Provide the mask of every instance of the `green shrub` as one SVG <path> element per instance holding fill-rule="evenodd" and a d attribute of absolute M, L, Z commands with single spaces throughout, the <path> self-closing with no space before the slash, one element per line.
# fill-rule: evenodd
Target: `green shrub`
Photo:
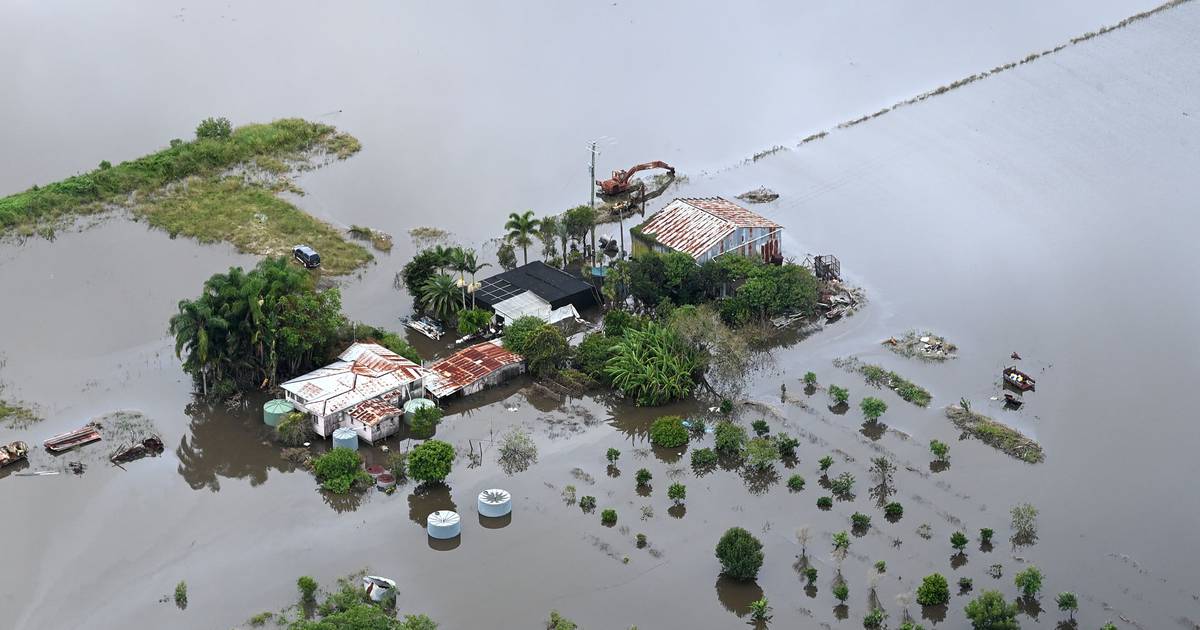
<path fill-rule="evenodd" d="M 958 584 L 961 592 L 965 592 L 971 590 L 973 587 L 973 582 L 972 578 L 966 577 L 959 577 Z"/>
<path fill-rule="evenodd" d="M 752 421 L 751 426 L 756 435 L 760 437 L 765 435 L 770 432 L 769 424 L 763 419 Z"/>
<path fill-rule="evenodd" d="M 386 465 L 390 473 L 396 478 L 397 482 L 401 482 L 407 479 L 408 475 L 407 470 L 407 452 L 393 450 L 387 455 Z"/>
<path fill-rule="evenodd" d="M 588 512 L 595 509 L 596 505 L 596 497 L 589 495 L 584 495 L 579 501 L 579 506 L 583 511 Z"/>
<path fill-rule="evenodd" d="M 888 615 L 883 609 L 877 608 L 873 608 L 864 618 L 863 623 L 863 627 L 869 630 L 877 630 L 884 627 Z"/>
<path fill-rule="evenodd" d="M 738 580 L 751 580 L 756 577 L 764 559 L 761 542 L 746 530 L 739 527 L 734 527 L 727 530 L 723 535 L 716 546 L 715 553 L 722 566 L 722 572 L 729 577 Z"/>
<path fill-rule="evenodd" d="M 849 595 L 849 589 L 845 581 L 840 581 L 832 587 L 832 592 L 837 600 L 844 603 L 847 599 Z"/>
<path fill-rule="evenodd" d="M 310 440 L 311 430 L 307 415 L 302 412 L 291 412 L 284 415 L 279 421 L 274 430 L 277 441 L 287 446 L 298 447 Z"/>
<path fill-rule="evenodd" d="M 809 585 L 814 584 L 818 576 L 818 570 L 814 567 L 809 566 L 805 568 L 803 573 L 806 580 Z"/>
<path fill-rule="evenodd" d="M 934 573 L 924 578 L 916 593 L 916 598 L 919 604 L 923 606 L 934 606 L 946 604 L 949 600 L 950 594 L 947 581 L 945 577 L 938 573 Z"/>
<path fill-rule="evenodd" d="M 686 486 L 681 483 L 672 483 L 668 489 L 668 498 L 677 504 L 683 503 L 686 499 Z"/>
<path fill-rule="evenodd" d="M 702 448 L 692 452 L 691 459 L 692 466 L 698 468 L 706 468 L 715 465 L 718 460 L 718 456 L 714 450 L 707 448 Z"/>
<path fill-rule="evenodd" d="M 830 481 L 830 490 L 836 496 L 845 498 L 853 495 L 853 488 L 855 481 L 854 476 L 848 472 L 844 472 Z"/>
<path fill-rule="evenodd" d="M 808 386 L 815 386 L 817 383 L 817 376 L 813 371 L 809 371 L 804 374 L 803 378 L 803 382 Z"/>
<path fill-rule="evenodd" d="M 410 477 L 419 482 L 428 482 L 435 483 L 442 482 L 450 474 L 455 456 L 455 450 L 453 446 L 443 441 L 437 440 L 429 440 L 414 447 L 410 452 L 408 458 L 408 472 Z"/>
<path fill-rule="evenodd" d="M 990 528 L 980 528 L 980 539 L 983 544 L 990 544 L 992 538 L 994 534 L 994 530 Z"/>
<path fill-rule="evenodd" d="M 602 333 L 591 333 L 586 336 L 576 349 L 574 359 L 575 363 L 580 370 L 592 378 L 604 383 L 609 383 L 609 377 L 605 369 L 606 364 L 613 354 L 612 349 L 614 341 Z"/>
<path fill-rule="evenodd" d="M 719 408 L 720 414 L 727 415 L 731 413 L 733 409 L 733 401 L 727 398 L 723 398 L 720 403 Z"/>
<path fill-rule="evenodd" d="M 860 404 L 860 408 L 863 414 L 869 421 L 874 422 L 878 420 L 887 410 L 887 404 L 880 399 L 873 397 L 865 397 Z"/>
<path fill-rule="evenodd" d="M 606 453 L 606 457 L 607 461 L 611 464 L 615 464 L 618 460 L 621 454 L 619 450 L 615 448 L 608 448 Z"/>
<path fill-rule="evenodd" d="M 188 600 L 188 591 L 186 581 L 179 581 L 175 587 L 174 592 L 174 600 L 177 606 L 183 608 L 187 606 Z"/>
<path fill-rule="evenodd" d="M 827 496 L 822 496 L 817 499 L 816 504 L 818 508 L 826 510 L 832 508 L 833 501 L 831 497 Z"/>
<path fill-rule="evenodd" d="M 1043 578 L 1042 574 L 1037 567 L 1032 565 L 1017 574 L 1014 579 L 1015 584 L 1026 597 L 1032 597 L 1036 595 L 1040 592 L 1042 586 Z"/>
<path fill-rule="evenodd" d="M 938 461 L 945 461 L 947 458 L 949 450 L 949 446 L 943 442 L 936 439 L 931 440 L 929 445 L 931 453 L 935 456 Z"/>
<path fill-rule="evenodd" d="M 961 552 L 969 542 L 967 537 L 962 531 L 956 531 L 950 536 L 950 541 L 953 548 Z"/>
<path fill-rule="evenodd" d="M 606 364 L 605 370 L 613 386 L 634 399 L 638 406 L 656 406 L 688 397 L 692 394 L 701 366 L 694 351 L 688 347 L 675 331 L 665 326 L 650 321 L 643 329 L 626 329 L 623 336 L 613 345 L 613 355 Z"/>
<path fill-rule="evenodd" d="M 875 562 L 874 567 L 878 573 L 882 574 L 886 572 L 887 566 L 885 561 L 882 560 Z"/>
<path fill-rule="evenodd" d="M 717 424 L 714 431 L 715 439 L 715 450 L 719 453 L 727 455 L 739 455 L 747 440 L 747 434 L 744 428 L 728 421 L 722 421 Z"/>
<path fill-rule="evenodd" d="M 313 470 L 318 480 L 326 490 L 338 494 L 348 494 L 352 489 L 369 487 L 372 479 L 363 469 L 362 459 L 358 452 L 350 449 L 342 448 L 335 448 L 317 457 L 313 463 Z"/>
<path fill-rule="evenodd" d="M 781 459 L 793 459 L 796 455 L 796 450 L 800 444 L 799 440 L 785 433 L 781 433 L 773 438 Z"/>
<path fill-rule="evenodd" d="M 827 455 L 823 457 L 819 460 L 820 470 L 823 472 L 827 471 L 832 465 L 834 461 L 832 457 Z"/>
<path fill-rule="evenodd" d="M 770 468 L 779 457 L 778 449 L 770 439 L 757 437 L 750 440 L 745 450 L 747 465 L 754 469 L 763 470 Z"/>
<path fill-rule="evenodd" d="M 297 586 L 300 593 L 302 602 L 309 603 L 315 601 L 315 595 L 318 585 L 315 579 L 309 576 L 303 576 L 297 579 Z"/>
<path fill-rule="evenodd" d="M 535 376 L 551 376 L 557 373 L 570 356 L 570 347 L 565 336 L 560 329 L 552 325 L 545 324 L 529 337 L 525 344 L 524 351 L 519 353 L 525 358 L 529 372 Z"/>
<path fill-rule="evenodd" d="M 830 385 L 828 389 L 829 395 L 833 399 L 834 403 L 839 405 L 847 403 L 849 397 L 849 393 L 848 389 L 835 385 Z"/>
<path fill-rule="evenodd" d="M 638 486 L 646 486 L 652 479 L 652 475 L 649 470 L 645 468 L 640 468 L 635 474 L 635 478 Z"/>
<path fill-rule="evenodd" d="M 617 513 L 615 509 L 608 508 L 601 511 L 601 522 L 606 525 L 614 525 L 617 521 Z"/>
<path fill-rule="evenodd" d="M 1009 604 L 999 591 L 989 590 L 984 592 L 965 606 L 966 617 L 970 620 L 974 630 L 1019 630 L 1020 626 L 1016 620 L 1017 608 L 1016 604 Z"/>
<path fill-rule="evenodd" d="M 1060 611 L 1069 613 L 1073 619 L 1074 614 L 1078 609 L 1078 600 L 1075 594 L 1071 592 L 1060 592 L 1056 598 L 1056 604 Z"/>
<path fill-rule="evenodd" d="M 417 409 L 413 414 L 411 425 L 411 432 L 413 437 L 421 439 L 425 439 L 432 436 L 435 432 L 437 426 L 445 414 L 439 407 L 433 406 L 427 406 Z"/>
<path fill-rule="evenodd" d="M 856 512 L 851 515 L 852 526 L 857 529 L 864 529 L 869 527 L 871 520 L 870 516 L 859 512 Z"/>
<path fill-rule="evenodd" d="M 232 132 L 232 126 L 230 120 L 224 117 L 216 118 L 209 117 L 205 119 L 198 124 L 195 133 L 197 139 L 226 139 L 230 137 Z"/>
<path fill-rule="evenodd" d="M 523 355 L 527 349 L 529 341 L 536 332 L 547 324 L 541 319 L 533 316 L 524 316 L 516 319 L 506 325 L 502 335 L 503 344 L 505 348 L 517 354 Z"/>
<path fill-rule="evenodd" d="M 683 425 L 682 417 L 674 416 L 665 416 L 654 421 L 649 430 L 650 440 L 656 446 L 667 448 L 675 448 L 686 444 L 689 437 L 688 429 Z"/>
<path fill-rule="evenodd" d="M 802 491 L 805 485 L 805 480 L 800 474 L 794 474 L 789 477 L 786 484 L 790 491 L 795 492 Z"/>
<path fill-rule="evenodd" d="M 546 626 L 547 630 L 577 630 L 578 625 L 574 622 L 562 616 L 556 611 L 551 611 L 549 620 Z"/>
<path fill-rule="evenodd" d="M 457 326 L 459 334 L 466 336 L 471 335 L 486 329 L 491 323 L 494 317 L 492 313 L 484 309 L 474 308 L 460 310 L 457 315 Z"/>
<path fill-rule="evenodd" d="M 887 517 L 894 520 L 902 517 L 904 512 L 903 506 L 900 503 L 892 501 L 884 506 L 884 512 Z"/>

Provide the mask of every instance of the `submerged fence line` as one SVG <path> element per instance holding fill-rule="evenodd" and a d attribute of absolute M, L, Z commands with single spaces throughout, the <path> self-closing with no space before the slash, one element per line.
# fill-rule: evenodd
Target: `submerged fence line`
<path fill-rule="evenodd" d="M 880 116 L 901 107 L 912 105 L 959 88 L 987 77 L 998 74 L 1060 51 L 1066 48 L 1125 27 L 1180 5 L 1188 3 L 1193 0 L 1170 0 L 1163 4 L 1123 19 L 1115 24 L 1104 26 L 1097 30 L 1084 33 L 1052 48 L 1030 54 L 1018 61 L 1009 62 L 922 93 L 869 114 L 837 124 L 835 128 L 818 132 L 805 137 L 796 144 L 796 148 L 826 137 L 831 131 L 849 128 Z M 744 160 L 740 164 L 752 163 L 790 148 L 778 145 L 759 152 Z"/>

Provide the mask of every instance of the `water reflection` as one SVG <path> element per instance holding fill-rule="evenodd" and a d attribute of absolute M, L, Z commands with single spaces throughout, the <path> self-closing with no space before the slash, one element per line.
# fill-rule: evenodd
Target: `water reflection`
<path fill-rule="evenodd" d="M 499 517 L 486 517 L 482 515 L 478 515 L 478 521 L 481 526 L 486 529 L 501 529 L 509 526 L 512 521 L 512 514 L 510 511 L 509 513 Z"/>
<path fill-rule="evenodd" d="M 415 487 L 407 498 L 409 506 L 409 520 L 425 530 L 428 516 L 436 511 L 442 510 L 457 511 L 457 507 L 452 498 L 450 488 L 444 484 L 422 484 Z"/>
<path fill-rule="evenodd" d="M 1019 611 L 1030 617 L 1037 622 L 1039 615 L 1044 611 L 1038 598 L 1029 596 L 1023 596 L 1018 598 L 1015 602 Z"/>
<path fill-rule="evenodd" d="M 830 412 L 836 415 L 844 415 L 849 409 L 849 403 L 839 403 L 838 404 L 830 406 L 828 408 Z"/>
<path fill-rule="evenodd" d="M 686 446 L 679 448 L 669 448 L 653 447 L 652 452 L 657 459 L 667 464 L 673 464 L 679 461 L 687 450 Z"/>
<path fill-rule="evenodd" d="M 780 480 L 780 475 L 774 465 L 763 469 L 756 469 L 747 467 L 743 475 L 743 479 L 749 492 L 754 495 L 760 495 L 769 491 L 771 487 Z"/>
<path fill-rule="evenodd" d="M 878 441 L 887 431 L 888 425 L 875 421 L 866 421 L 861 426 L 860 433 L 872 441 Z"/>
<path fill-rule="evenodd" d="M 968 563 L 968 557 L 965 553 L 959 552 L 959 553 L 952 555 L 950 560 L 950 564 L 953 570 L 957 570 Z"/>
<path fill-rule="evenodd" d="M 352 512 L 358 509 L 364 500 L 367 492 L 373 492 L 373 490 L 368 490 L 364 492 L 353 492 L 345 494 L 339 494 L 330 492 L 322 489 L 320 492 L 325 503 L 338 514 Z"/>
<path fill-rule="evenodd" d="M 215 492 L 220 490 L 220 478 L 245 479 L 254 487 L 267 481 L 269 471 L 293 472 L 297 465 L 284 459 L 271 437 L 270 430 L 255 412 L 262 401 L 254 398 L 242 406 L 233 409 L 205 403 L 191 403 L 184 409 L 189 418 L 190 435 L 183 436 L 175 452 L 179 461 L 178 472 L 194 490 L 205 488 Z"/>
<path fill-rule="evenodd" d="M 749 614 L 750 603 L 763 597 L 764 593 L 760 586 L 754 581 L 739 581 L 720 575 L 715 583 L 718 599 L 725 609 L 739 617 L 744 617 Z"/>
<path fill-rule="evenodd" d="M 458 548 L 461 544 L 461 535 L 448 539 L 437 539 L 430 536 L 427 537 L 429 547 L 436 551 L 450 551 Z"/>
<path fill-rule="evenodd" d="M 928 620 L 931 624 L 935 625 L 943 621 L 947 615 L 948 607 L 947 605 L 940 605 L 936 606 L 922 606 L 921 618 Z"/>
<path fill-rule="evenodd" d="M 679 505 L 674 505 L 668 508 L 668 514 L 672 517 L 678 519 L 682 519 L 686 514 L 686 506 L 681 504 L 677 504 Z"/>

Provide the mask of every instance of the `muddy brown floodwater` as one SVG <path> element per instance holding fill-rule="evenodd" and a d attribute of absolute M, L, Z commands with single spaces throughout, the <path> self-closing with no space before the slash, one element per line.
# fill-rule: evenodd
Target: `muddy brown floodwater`
<path fill-rule="evenodd" d="M 0 148 L 0 192 L 8 193 L 110 160 L 139 156 L 215 113 L 242 122 L 296 114 L 336 124 L 363 140 L 361 156 L 303 177 L 303 208 L 339 225 L 366 224 L 397 235 L 397 249 L 342 285 L 353 318 L 389 326 L 409 307 L 390 279 L 410 254 L 405 230 L 434 223 L 478 247 L 514 208 L 553 212 L 585 200 L 585 142 L 607 134 L 600 171 L 650 159 L 667 159 L 690 178 L 675 194 L 726 196 L 765 185 L 781 197 L 755 209 L 784 224 L 787 254 L 834 253 L 871 300 L 864 310 L 801 341 L 792 334 L 771 343 L 773 360 L 755 374 L 737 417 L 801 437 L 798 459 L 761 476 L 730 469 L 692 471 L 689 450 L 712 445 L 708 435 L 675 452 L 649 448 L 644 431 L 659 414 L 708 415 L 697 402 L 639 410 L 608 394 L 566 400 L 524 379 L 453 405 L 437 437 L 484 452 L 478 467 L 462 457 L 444 489 L 331 499 L 271 445 L 256 398 L 235 409 L 194 404 L 164 329 L 171 311 L 213 273 L 254 258 L 168 236 L 118 217 L 47 240 L 0 244 L 0 374 L 8 396 L 32 402 L 47 420 L 27 430 L 0 429 L 0 441 L 41 439 L 113 412 L 140 412 L 162 435 L 168 452 L 115 469 L 92 451 L 53 457 L 36 448 L 27 470 L 67 471 L 52 477 L 0 476 L 0 537 L 6 570 L 0 573 L 0 627 L 22 629 L 159 627 L 228 628 L 293 601 L 297 575 L 312 574 L 324 583 L 365 567 L 398 580 L 402 611 L 428 613 L 448 628 L 535 628 L 552 608 L 591 628 L 732 628 L 746 624 L 749 602 L 766 595 L 774 608 L 773 628 L 856 627 L 874 604 L 901 619 L 901 596 L 934 570 L 1015 596 L 1012 575 L 1031 562 L 1047 575 L 1042 598 L 1022 603 L 1021 627 L 1056 627 L 1055 592 L 1080 594 L 1079 628 L 1195 628 L 1200 618 L 1200 575 L 1190 558 L 1200 549 L 1200 501 L 1191 482 L 1199 440 L 1187 391 L 1200 377 L 1194 174 L 1200 166 L 1200 5 L 1190 3 L 987 79 L 746 165 L 741 158 L 1061 42 L 1151 7 L 1153 2 L 1110 1 L 1069 3 L 756 4 L 733 8 L 705 3 L 541 3 L 464 8 L 389 3 L 208 5 L 16 3 L 2 9 L 0 51 L 17 89 L 0 102 L 7 125 Z M 940 409 L 960 399 L 1038 439 L 1047 462 L 1030 466 L 957 434 Z M 722 530 L 743 526 L 762 538 L 767 561 L 753 584 L 723 581 L 712 550 Z M 917 408 L 831 365 L 849 354 L 894 370 L 934 392 L 930 409 Z M 960 358 L 936 365 L 892 355 L 878 341 L 909 329 L 929 329 L 956 341 Z M 497 466 L 494 440 L 515 425 L 531 430 L 540 450 L 537 464 L 509 477 Z M 873 515 L 840 568 L 851 593 L 845 607 L 835 606 L 830 540 L 856 510 Z M 1015 350 L 1039 385 L 1020 412 L 999 409 L 999 373 Z M 902 519 L 888 522 L 870 491 L 869 461 L 882 454 L 894 458 Z M 823 512 L 817 460 L 827 454 L 858 479 L 855 498 Z M 1025 500 L 1041 509 L 1037 544 L 1011 548 L 1008 509 Z M 506 522 L 484 523 L 473 512 L 476 493 L 492 486 L 511 490 L 516 508 Z M 450 507 L 465 515 L 457 544 L 432 544 L 421 527 L 429 512 Z M 567 484 L 619 513 L 613 528 L 561 499 Z M 953 556 L 949 534 L 995 528 L 996 546 Z M 937 627 L 965 628 L 962 594 L 947 609 L 907 610 Z M 890 405 L 879 426 L 864 426 L 856 403 L 871 393 Z M 808 526 L 808 562 L 820 572 L 814 589 L 804 586 L 795 531 Z M 829 383 L 850 387 L 852 410 L 839 414 L 827 408 Z M 927 443 L 936 437 L 951 444 L 949 467 L 931 466 Z M 188 582 L 188 609 L 160 602 L 181 579 Z M 672 507 L 665 490 L 675 479 L 689 487 L 685 507 Z M 654 474 L 650 491 L 635 489 L 634 472 L 643 466 Z M 822 386 L 807 394 L 798 377 L 814 370 Z M 792 473 L 808 480 L 797 494 L 783 484 Z M 624 453 L 613 469 L 603 457 L 610 446 Z M 443 344 L 420 343 L 427 355 L 447 352 Z M 887 561 L 886 575 L 868 576 L 876 560 Z"/>

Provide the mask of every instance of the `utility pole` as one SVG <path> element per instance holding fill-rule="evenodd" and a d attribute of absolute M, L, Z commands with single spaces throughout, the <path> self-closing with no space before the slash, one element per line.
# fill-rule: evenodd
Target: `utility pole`
<path fill-rule="evenodd" d="M 597 151 L 597 141 L 592 141 L 590 145 L 591 158 L 590 165 L 589 187 L 590 191 L 590 206 L 593 212 L 593 218 L 595 214 L 595 189 L 596 185 L 595 170 L 595 166 Z M 591 241 L 592 251 L 591 255 L 593 268 L 596 263 L 596 247 L 595 222 L 593 219 L 593 225 L 591 231 Z"/>

